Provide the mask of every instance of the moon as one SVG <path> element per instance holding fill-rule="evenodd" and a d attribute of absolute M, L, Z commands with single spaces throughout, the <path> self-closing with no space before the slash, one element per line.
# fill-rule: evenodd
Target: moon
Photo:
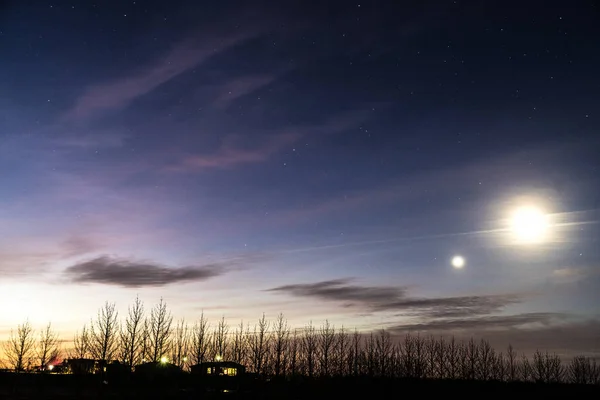
<path fill-rule="evenodd" d="M 545 239 L 549 225 L 548 216 L 540 209 L 534 206 L 526 206 L 517 209 L 514 212 L 511 219 L 511 229 L 517 241 L 524 244 L 539 243 Z"/>
<path fill-rule="evenodd" d="M 464 267 L 465 263 L 465 259 L 461 256 L 457 255 L 458 256 L 454 256 L 451 261 L 452 265 L 455 269 L 461 269 Z"/>

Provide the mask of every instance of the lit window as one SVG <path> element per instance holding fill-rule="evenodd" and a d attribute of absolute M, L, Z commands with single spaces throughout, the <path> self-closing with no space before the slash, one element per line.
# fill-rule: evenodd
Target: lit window
<path fill-rule="evenodd" d="M 211 368 L 209 366 L 207 369 L 207 374 L 211 374 L 212 372 Z"/>

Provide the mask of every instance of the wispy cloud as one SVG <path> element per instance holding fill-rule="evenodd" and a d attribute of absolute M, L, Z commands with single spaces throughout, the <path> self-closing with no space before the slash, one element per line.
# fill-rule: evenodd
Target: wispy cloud
<path fill-rule="evenodd" d="M 180 160 L 166 167 L 166 171 L 179 172 L 196 172 L 211 169 L 219 169 L 230 168 L 240 165 L 260 163 L 268 160 L 274 155 L 284 149 L 290 147 L 304 137 L 333 134 L 339 133 L 357 126 L 367 117 L 367 113 L 362 111 L 355 112 L 338 115 L 319 124 L 286 128 L 281 132 L 265 132 L 259 137 L 260 144 L 251 146 L 243 145 L 243 137 L 239 135 L 229 135 L 223 141 L 220 148 L 216 152 L 203 154 L 190 154 L 182 156 Z"/>
<path fill-rule="evenodd" d="M 272 292 L 279 292 L 288 294 L 298 297 L 310 297 L 326 301 L 357 302 L 371 306 L 379 304 L 384 304 L 395 299 L 403 298 L 405 294 L 405 288 L 387 287 L 383 286 L 375 287 L 355 285 L 351 284 L 351 279 L 338 279 L 313 283 L 285 285 L 266 290 Z"/>
<path fill-rule="evenodd" d="M 305 284 L 299 284 L 285 285 L 269 289 L 266 291 L 282 293 L 297 297 L 313 298 L 323 301 L 339 302 L 347 306 L 351 306 L 374 312 L 392 312 L 404 315 L 436 318 L 452 316 L 485 315 L 497 312 L 507 306 L 521 301 L 520 297 L 515 295 L 492 295 L 428 298 L 421 298 L 409 296 L 407 287 L 375 286 L 364 286 L 352 284 L 350 279 L 338 279 Z"/>
<path fill-rule="evenodd" d="M 122 108 L 137 98 L 148 93 L 190 69 L 204 62 L 215 55 L 258 34 L 258 31 L 235 32 L 216 37 L 193 38 L 176 45 L 170 52 L 142 70 L 119 79 L 88 87 L 76 101 L 72 108 L 64 115 L 64 119 L 69 121 L 86 119 L 99 113 Z"/>
<path fill-rule="evenodd" d="M 69 267 L 65 271 L 65 276 L 74 283 L 95 283 L 126 287 L 155 287 L 184 282 L 203 281 L 224 274 L 232 264 L 231 262 L 217 262 L 204 265 L 180 267 L 170 267 L 155 263 L 114 258 L 107 256 L 103 256 L 87 261 L 78 263 Z"/>
<path fill-rule="evenodd" d="M 62 245 L 64 253 L 63 257 L 67 258 L 84 255 L 92 252 L 97 250 L 102 247 L 99 242 L 88 235 L 72 235 L 65 240 Z"/>
<path fill-rule="evenodd" d="M 226 107 L 238 99 L 250 94 L 260 89 L 269 85 L 277 80 L 283 73 L 271 73 L 273 74 L 252 75 L 239 77 L 225 83 L 220 89 L 214 101 L 214 106 L 219 107 Z"/>
<path fill-rule="evenodd" d="M 122 147 L 130 136 L 127 132 L 121 131 L 96 131 L 96 132 L 64 134 L 51 139 L 49 145 L 55 148 L 78 149 L 76 150 L 93 148 L 96 149 L 100 148 L 105 149 Z"/>
<path fill-rule="evenodd" d="M 590 276 L 598 274 L 597 270 L 591 268 L 579 267 L 581 268 L 569 267 L 564 268 L 560 268 L 553 271 L 551 276 L 552 280 L 558 283 L 573 283 L 578 282 Z"/>
<path fill-rule="evenodd" d="M 437 333 L 446 331 L 482 329 L 509 329 L 533 324 L 538 325 L 548 325 L 555 321 L 564 319 L 565 315 L 557 313 L 524 313 L 523 314 L 496 316 L 481 316 L 473 318 L 449 319 L 438 319 L 420 323 L 397 325 L 390 328 L 392 332 L 417 331 L 431 333 Z"/>
<path fill-rule="evenodd" d="M 266 138 L 262 144 L 256 147 L 246 148 L 236 144 L 236 140 L 237 136 L 230 136 L 223 143 L 217 152 L 210 154 L 198 154 L 186 156 L 178 163 L 167 167 L 167 171 L 184 172 L 195 172 L 210 169 L 215 169 L 230 168 L 238 165 L 258 163 L 265 161 L 271 156 L 286 146 L 289 146 L 297 140 L 298 134 L 290 133 Z"/>

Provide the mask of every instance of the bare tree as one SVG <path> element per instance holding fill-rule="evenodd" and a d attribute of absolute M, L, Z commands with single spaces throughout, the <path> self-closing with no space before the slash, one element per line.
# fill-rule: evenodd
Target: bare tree
<path fill-rule="evenodd" d="M 168 310 L 166 302 L 161 298 L 159 303 L 151 310 L 149 327 L 150 347 L 150 357 L 151 361 L 157 362 L 169 352 L 171 344 L 171 327 L 173 318 L 169 310 Z"/>
<path fill-rule="evenodd" d="M 477 352 L 477 377 L 482 380 L 489 380 L 491 376 L 494 367 L 495 359 L 495 353 L 489 342 L 482 339 L 478 347 Z"/>
<path fill-rule="evenodd" d="M 445 356 L 446 364 L 446 369 L 449 379 L 457 379 L 459 374 L 460 360 L 460 345 L 456 341 L 455 337 L 453 335 L 446 347 L 446 358 Z"/>
<path fill-rule="evenodd" d="M 210 340 L 209 325 L 207 320 L 202 311 L 202 313 L 199 319 L 194 325 L 192 329 L 191 340 L 191 352 L 192 362 L 195 364 L 199 364 L 206 361 Z"/>
<path fill-rule="evenodd" d="M 298 372 L 298 361 L 299 355 L 300 339 L 297 333 L 297 329 L 294 329 L 294 332 L 289 344 L 289 366 L 290 374 L 294 377 Z"/>
<path fill-rule="evenodd" d="M 325 320 L 320 329 L 318 339 L 319 365 L 320 363 L 320 374 L 323 376 L 329 376 L 330 372 L 330 362 L 335 343 L 335 327 L 330 324 L 328 320 Z"/>
<path fill-rule="evenodd" d="M 521 362 L 519 363 L 518 368 L 519 376 L 521 381 L 526 382 L 531 381 L 533 376 L 533 369 L 530 362 L 529 361 L 525 355 L 523 354 L 521 358 Z"/>
<path fill-rule="evenodd" d="M 231 358 L 233 362 L 239 363 L 243 363 L 246 355 L 246 341 L 244 335 L 244 324 L 242 320 L 239 325 L 234 332 L 234 336 L 232 346 L 232 354 Z"/>
<path fill-rule="evenodd" d="M 37 358 L 39 362 L 39 367 L 40 371 L 45 371 L 50 363 L 58 358 L 59 352 L 59 342 L 57 333 L 52 330 L 51 323 L 48 323 L 46 327 L 40 332 L 40 338 L 38 342 L 37 351 Z"/>
<path fill-rule="evenodd" d="M 383 329 L 381 329 L 378 334 L 376 340 L 376 348 L 377 370 L 377 374 L 383 377 L 388 376 L 388 372 L 392 350 L 392 346 L 390 334 Z"/>
<path fill-rule="evenodd" d="M 535 351 L 533 359 L 532 370 L 533 379 L 537 382 L 548 383 L 554 383 L 562 381 L 563 369 L 560 358 L 554 354 L 552 355 L 547 352 L 542 354 L 539 350 Z"/>
<path fill-rule="evenodd" d="M 254 369 L 254 372 L 260 374 L 262 371 L 264 362 L 270 339 L 268 329 L 269 323 L 266 319 L 264 312 L 262 317 L 258 322 L 258 326 L 255 325 L 253 333 L 249 339 L 250 352 L 252 365 Z"/>
<path fill-rule="evenodd" d="M 31 361 L 34 354 L 35 344 L 34 332 L 28 321 L 18 325 L 16 333 L 11 329 L 10 335 L 8 341 L 5 343 L 4 348 L 5 357 L 7 358 L 8 364 L 14 371 L 19 372 L 24 371 Z"/>
<path fill-rule="evenodd" d="M 143 340 L 144 306 L 139 297 L 136 297 L 132 305 L 128 309 L 128 313 L 123 328 L 120 333 L 122 358 L 123 362 L 131 367 L 137 365 L 143 357 L 143 353 L 140 351 L 143 346 Z"/>
<path fill-rule="evenodd" d="M 278 376 L 283 373 L 285 375 L 285 365 L 286 349 L 289 337 L 289 330 L 287 322 L 282 313 L 280 313 L 277 318 L 275 325 L 274 350 L 275 358 L 274 363 L 275 375 Z"/>
<path fill-rule="evenodd" d="M 407 378 L 413 378 L 417 377 L 416 369 L 416 358 L 417 358 L 415 346 L 415 340 L 411 334 L 406 334 L 403 343 L 401 347 L 403 372 Z"/>
<path fill-rule="evenodd" d="M 445 379 L 447 376 L 447 367 L 446 363 L 447 359 L 447 345 L 443 337 L 440 337 L 439 341 L 436 342 L 434 350 L 435 352 L 435 364 L 437 368 L 434 372 L 434 376 L 438 377 L 440 379 Z"/>
<path fill-rule="evenodd" d="M 227 357 L 226 353 L 228 345 L 227 340 L 227 336 L 229 331 L 229 327 L 223 316 L 219 321 L 213 336 L 214 343 L 213 346 L 214 351 L 214 356 L 223 359 Z"/>
<path fill-rule="evenodd" d="M 89 331 L 86 325 L 84 324 L 81 332 L 75 332 L 73 343 L 74 347 L 70 355 L 71 358 L 80 359 L 85 359 L 90 357 L 91 345 L 91 340 Z"/>
<path fill-rule="evenodd" d="M 360 372 L 359 360 L 361 347 L 361 334 L 355 329 L 352 337 L 351 352 L 349 363 L 351 363 L 352 376 L 358 376 Z"/>
<path fill-rule="evenodd" d="M 150 323 L 148 318 L 145 318 L 142 325 L 141 334 L 140 355 L 141 363 L 146 363 L 150 358 L 150 349 L 151 345 L 150 334 Z"/>
<path fill-rule="evenodd" d="M 600 369 L 595 360 L 584 356 L 576 356 L 571 361 L 567 369 L 568 379 L 571 383 L 580 384 L 596 384 L 600 383 Z"/>
<path fill-rule="evenodd" d="M 472 337 L 466 344 L 462 346 L 461 366 L 463 379 L 473 380 L 476 379 L 476 376 L 478 364 L 478 347 L 476 343 Z"/>
<path fill-rule="evenodd" d="M 302 348 L 304 355 L 307 373 L 310 378 L 314 376 L 317 357 L 318 342 L 317 341 L 316 331 L 311 321 L 305 329 L 302 342 Z"/>
<path fill-rule="evenodd" d="M 403 372 L 402 361 L 402 353 L 401 346 L 397 343 L 395 343 L 392 348 L 392 356 L 390 362 L 390 371 L 391 371 L 390 375 L 395 378 L 406 376 Z"/>
<path fill-rule="evenodd" d="M 506 381 L 507 377 L 507 364 L 504 358 L 504 354 L 500 351 L 495 358 L 494 365 L 493 363 L 492 379 L 499 381 Z"/>
<path fill-rule="evenodd" d="M 509 381 L 513 381 L 517 380 L 519 371 L 518 365 L 517 354 L 511 345 L 509 344 L 506 355 L 507 373 L 507 378 Z"/>
<path fill-rule="evenodd" d="M 119 328 L 117 319 L 118 314 L 115 308 L 115 304 L 106 302 L 104 306 L 98 310 L 97 321 L 92 321 L 90 334 L 91 338 L 91 352 L 94 358 L 104 363 L 108 361 L 113 360 L 118 348 L 118 342 Z"/>
<path fill-rule="evenodd" d="M 337 375 L 342 376 L 346 375 L 348 368 L 348 348 L 350 344 L 350 339 L 348 334 L 343 325 L 338 332 L 337 337 L 335 348 L 335 371 Z"/>
<path fill-rule="evenodd" d="M 189 342 L 189 329 L 187 324 L 184 319 L 182 319 L 176 323 L 175 334 L 173 345 L 172 363 L 176 365 L 182 369 L 185 367 L 188 360 L 188 355 L 187 357 Z"/>
<path fill-rule="evenodd" d="M 367 375 L 371 377 L 375 374 L 376 354 L 376 344 L 373 332 L 371 332 L 365 343 L 365 353 L 366 359 Z"/>
<path fill-rule="evenodd" d="M 437 356 L 436 352 L 437 342 L 434 337 L 430 335 L 430 336 L 425 339 L 425 349 L 426 367 L 425 376 L 429 378 L 440 378 L 437 374 Z"/>

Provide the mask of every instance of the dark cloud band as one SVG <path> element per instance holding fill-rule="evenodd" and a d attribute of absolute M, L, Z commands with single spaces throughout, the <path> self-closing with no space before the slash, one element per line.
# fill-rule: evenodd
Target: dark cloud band
<path fill-rule="evenodd" d="M 139 262 L 102 256 L 97 258 L 70 266 L 65 271 L 66 276 L 72 281 L 78 283 L 95 283 L 127 287 L 154 287 L 183 282 L 202 281 L 221 275 L 226 272 L 227 268 L 232 263 L 215 263 L 199 266 L 191 266 L 175 268 L 148 262 Z"/>

